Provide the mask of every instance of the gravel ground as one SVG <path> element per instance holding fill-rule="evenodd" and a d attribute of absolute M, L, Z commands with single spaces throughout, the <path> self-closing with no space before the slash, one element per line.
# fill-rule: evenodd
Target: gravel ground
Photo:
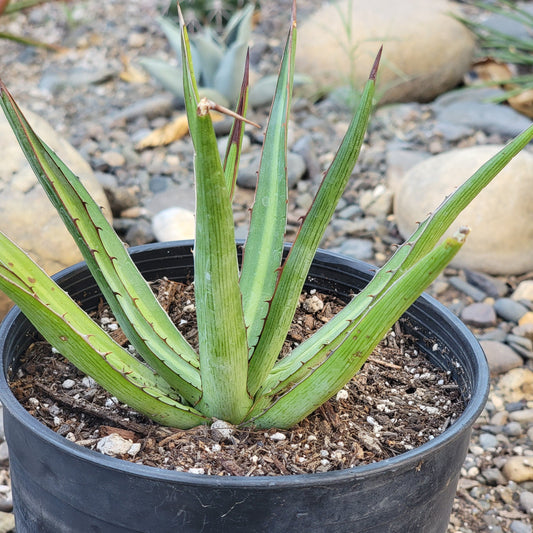
<path fill-rule="evenodd" d="M 174 142 L 169 147 L 138 151 L 134 147 L 150 131 L 181 113 L 171 98 L 154 83 L 128 83 L 120 77 L 126 65 L 141 56 L 173 57 L 155 20 L 167 7 L 168 1 L 138 0 L 124 2 L 109 0 L 105 2 L 85 1 L 44 5 L 7 20 L 6 30 L 68 47 L 61 55 L 0 40 L 0 75 L 20 104 L 42 115 L 86 157 L 110 196 L 115 217 L 115 226 L 130 245 L 152 241 L 151 217 L 176 196 L 191 209 L 192 189 L 192 159 L 189 138 Z M 477 335 L 520 354 L 514 369 L 504 368 L 494 378 L 490 400 L 476 427 L 464 467 L 448 533 L 494 532 L 531 533 L 533 520 L 533 478 L 515 482 L 506 465 L 512 457 L 517 462 L 531 461 L 533 437 L 533 402 L 518 394 L 520 383 L 511 383 L 518 373 L 533 369 L 531 348 L 516 329 L 519 317 L 502 310 L 498 301 L 512 296 L 522 282 L 533 279 L 533 272 L 519 278 L 485 278 L 449 268 L 430 291 L 458 314 L 467 317 Z M 430 105 L 407 104 L 380 109 L 376 112 L 353 179 L 340 204 L 323 245 L 380 265 L 392 253 L 392 245 L 400 241 L 390 210 L 390 197 L 387 193 L 386 175 L 392 171 L 391 152 L 402 147 L 424 155 L 436 154 L 454 147 L 503 142 L 508 139 L 497 129 L 442 132 Z M 328 166 L 351 115 L 329 99 L 316 103 L 296 98 L 292 118 L 291 149 L 304 163 L 305 172 L 291 191 L 288 239 L 294 232 L 298 217 L 305 213 L 322 172 Z M 262 17 L 254 37 L 252 64 L 261 73 L 272 71 L 275 59 L 279 56 L 286 29 L 290 1 L 262 2 Z M 0 471 L 0 512 L 0 531 L 10 531 L 8 458 L 4 443 L 0 448 L 0 459 L 6 467 Z M 240 187 L 236 199 L 236 224 L 239 232 L 245 231 L 247 210 L 253 198 L 251 191 Z M 494 319 L 469 314 L 465 310 L 475 303 L 482 303 L 494 311 Z M 300 19 L 322 2 L 315 0 L 299 1 Z M 250 118 L 265 124 L 266 109 L 255 110 Z M 258 138 L 251 133 L 250 157 L 258 152 Z"/>

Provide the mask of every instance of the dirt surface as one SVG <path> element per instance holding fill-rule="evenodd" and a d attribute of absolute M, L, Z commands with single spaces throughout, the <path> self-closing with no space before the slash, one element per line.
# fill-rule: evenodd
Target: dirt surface
<path fill-rule="evenodd" d="M 398 323 L 375 351 L 361 372 L 342 390 L 303 422 L 287 431 L 233 427 L 220 429 L 201 427 L 186 431 L 157 426 L 119 402 L 78 371 L 44 342 L 33 344 L 16 374 L 13 386 L 16 396 L 31 414 L 59 434 L 81 445 L 94 449 L 101 449 L 103 439 L 111 434 L 137 445 L 117 456 L 131 461 L 161 468 L 207 474 L 256 476 L 321 472 L 346 468 L 390 458 L 419 446 L 443 432 L 462 411 L 458 387 L 452 383 L 446 372 L 432 367 L 424 357 L 419 355 L 410 338 L 403 334 Z M 329 295 L 304 294 L 284 349 L 286 353 L 330 319 L 343 304 Z M 183 328 L 185 336 L 195 345 L 197 334 L 192 285 L 164 281 L 158 288 L 173 320 Z M 103 304 L 95 317 L 120 342 L 127 346 L 127 341 Z M 319 298 L 324 307 L 314 312 L 305 311 Z"/>

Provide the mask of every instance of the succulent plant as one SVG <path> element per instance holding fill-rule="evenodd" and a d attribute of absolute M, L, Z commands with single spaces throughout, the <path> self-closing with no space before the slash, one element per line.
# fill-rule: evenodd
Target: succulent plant
<path fill-rule="evenodd" d="M 244 0 L 184 0 L 181 5 L 184 19 L 189 30 L 196 30 L 206 25 L 213 25 L 217 31 L 221 31 L 224 25 L 238 9 L 242 8 L 245 3 Z M 171 2 L 167 15 L 172 17 L 178 19 L 178 15 L 176 2 Z M 249 5 L 254 3 L 247 2 Z"/>
<path fill-rule="evenodd" d="M 221 36 L 209 26 L 191 36 L 190 41 L 190 47 L 196 76 L 201 94 L 222 105 L 226 106 L 235 104 L 239 97 L 242 76 L 252 28 L 253 5 L 250 4 L 242 10 L 236 12 L 229 20 Z M 162 86 L 177 96 L 183 98 L 184 89 L 181 80 L 182 67 L 157 58 L 141 58 L 140 63 Z M 181 60 L 181 28 L 168 17 L 159 17 L 159 23 L 177 57 Z"/>
<path fill-rule="evenodd" d="M 196 207 L 196 239 L 194 247 L 194 277 L 199 347 L 195 351 L 165 313 L 101 211 L 69 169 L 35 134 L 4 85 L 0 83 L 0 102 L 26 156 L 41 183 L 78 244 L 93 275 L 121 327 L 137 351 L 137 357 L 118 345 L 20 249 L 0 233 L 0 288 L 13 299 L 41 334 L 63 355 L 120 400 L 161 424 L 184 428 L 210 423 L 214 418 L 246 426 L 287 428 L 298 422 L 330 398 L 356 374 L 385 333 L 443 269 L 460 248 L 469 230 L 461 228 L 455 236 L 438 243 L 444 232 L 463 209 L 533 137 L 533 126 L 517 137 L 453 193 L 429 216 L 344 309 L 284 358 L 279 355 L 300 299 L 300 294 L 319 243 L 352 172 L 360 150 L 371 111 L 379 53 L 361 97 L 360 104 L 337 153 L 320 186 L 287 257 L 283 260 L 283 244 L 287 210 L 287 131 L 293 81 L 296 29 L 295 6 L 265 137 L 249 231 L 241 266 L 238 261 L 233 222 L 232 201 L 244 128 L 248 89 L 248 61 L 224 162 L 220 157 L 209 111 L 221 106 L 200 95 L 192 67 L 192 52 L 183 18 L 181 32 L 183 90 L 195 155 Z"/>

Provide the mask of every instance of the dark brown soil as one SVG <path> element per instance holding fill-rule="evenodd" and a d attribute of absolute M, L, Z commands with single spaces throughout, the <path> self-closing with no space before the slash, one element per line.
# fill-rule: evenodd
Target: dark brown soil
<path fill-rule="evenodd" d="M 444 371 L 432 367 L 425 358 L 418 354 L 410 339 L 401 333 L 401 327 L 398 323 L 375 351 L 360 373 L 338 394 L 301 423 L 286 431 L 234 427 L 227 435 L 205 426 L 186 431 L 158 426 L 114 399 L 91 379 L 85 377 L 44 342 L 35 343 L 28 351 L 13 380 L 12 387 L 18 399 L 32 415 L 59 434 L 81 445 L 94 449 L 104 437 L 115 434 L 138 445 L 119 457 L 138 463 L 169 469 L 217 475 L 242 475 L 247 476 L 309 473 L 335 470 L 383 460 L 419 446 L 443 432 L 462 412 L 463 407 L 458 388 Z M 311 334 L 339 310 L 343 303 L 328 295 L 304 294 L 285 347 L 285 351 Z M 165 281 L 158 286 L 160 299 L 176 323 L 187 327 L 186 334 L 193 345 L 196 334 L 193 286 Z M 103 304 L 96 317 L 120 343 L 128 343 Z M 306 311 L 306 300 L 317 296 L 324 302 L 323 308 L 313 313 Z"/>

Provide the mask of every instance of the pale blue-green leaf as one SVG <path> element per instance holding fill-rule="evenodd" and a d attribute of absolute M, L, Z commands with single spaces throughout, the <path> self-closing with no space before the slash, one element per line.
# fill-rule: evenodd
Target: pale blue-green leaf
<path fill-rule="evenodd" d="M 214 78 L 214 87 L 223 94 L 231 105 L 235 105 L 239 97 L 248 45 L 244 43 L 235 43 L 228 48 L 219 65 Z"/>
<path fill-rule="evenodd" d="M 139 61 L 140 65 L 156 80 L 160 83 L 162 87 L 169 91 L 180 98 L 183 98 L 183 87 L 181 77 L 181 68 L 174 66 L 163 60 L 156 58 L 147 58 L 140 58 Z"/>

